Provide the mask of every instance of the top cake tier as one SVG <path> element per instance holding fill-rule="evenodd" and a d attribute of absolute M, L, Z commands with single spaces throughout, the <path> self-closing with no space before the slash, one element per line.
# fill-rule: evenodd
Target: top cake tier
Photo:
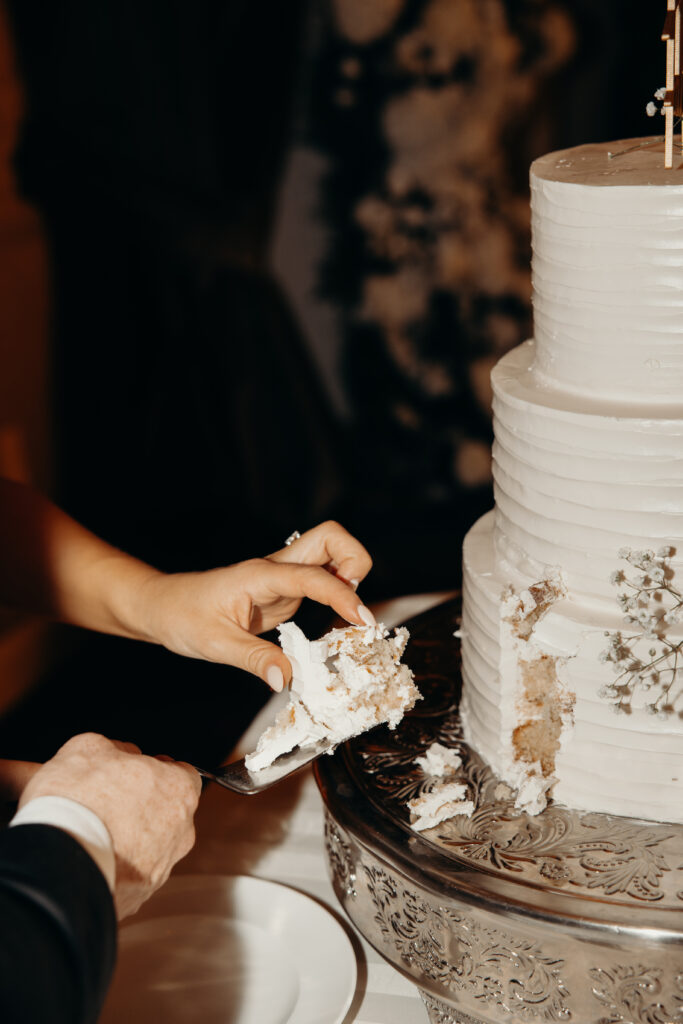
<path fill-rule="evenodd" d="M 549 154 L 531 164 L 534 331 L 537 352 L 534 373 L 555 387 L 581 396 L 639 403 L 683 403 L 683 160 L 672 171 L 664 168 L 663 139 L 635 139 L 618 142 L 586 145 Z"/>

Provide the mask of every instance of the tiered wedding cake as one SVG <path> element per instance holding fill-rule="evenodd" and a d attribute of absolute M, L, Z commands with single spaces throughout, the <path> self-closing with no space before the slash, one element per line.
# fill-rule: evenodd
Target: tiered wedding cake
<path fill-rule="evenodd" d="M 683 591 L 683 170 L 664 170 L 663 145 L 634 139 L 630 142 L 584 146 L 542 157 L 531 167 L 535 338 L 506 355 L 493 371 L 495 508 L 475 524 L 465 540 L 462 631 L 463 681 L 462 716 L 467 740 L 518 793 L 518 805 L 534 813 L 542 809 L 548 796 L 571 807 L 683 823 L 683 628 L 678 619 Z"/>

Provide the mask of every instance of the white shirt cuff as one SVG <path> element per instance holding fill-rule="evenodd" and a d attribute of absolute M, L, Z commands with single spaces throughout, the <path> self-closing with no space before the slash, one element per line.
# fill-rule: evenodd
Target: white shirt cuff
<path fill-rule="evenodd" d="M 10 822 L 9 826 L 17 826 L 25 824 L 45 824 L 63 829 L 81 844 L 94 860 L 102 872 L 112 893 L 114 891 L 116 871 L 113 844 L 109 831 L 99 817 L 91 810 L 75 800 L 59 796 L 40 796 L 29 801 L 16 813 Z"/>

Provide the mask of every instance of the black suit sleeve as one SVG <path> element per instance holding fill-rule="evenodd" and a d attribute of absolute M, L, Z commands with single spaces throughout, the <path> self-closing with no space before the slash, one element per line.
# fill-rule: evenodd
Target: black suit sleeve
<path fill-rule="evenodd" d="M 116 920 L 111 893 L 99 868 L 77 841 L 60 829 L 46 825 L 30 824 L 0 830 L 0 1021 L 15 1024 L 95 1024 L 113 971 L 116 951 Z"/>

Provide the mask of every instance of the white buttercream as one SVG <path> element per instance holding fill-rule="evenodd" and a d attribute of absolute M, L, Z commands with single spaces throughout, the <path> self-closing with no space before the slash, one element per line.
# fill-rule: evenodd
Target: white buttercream
<path fill-rule="evenodd" d="M 474 810 L 474 803 L 467 799 L 467 785 L 460 783 L 452 782 L 439 784 L 431 790 L 414 799 L 410 800 L 407 805 L 411 813 L 411 827 L 417 831 L 423 831 L 453 817 L 461 815 L 471 816 Z"/>
<path fill-rule="evenodd" d="M 532 208 L 534 332 L 537 343 L 537 372 L 563 390 L 633 402 L 664 400 L 683 394 L 683 173 L 663 169 L 663 143 L 610 159 L 609 153 L 622 151 L 640 140 L 628 143 L 594 144 L 547 155 L 534 162 L 531 169 Z"/>
<path fill-rule="evenodd" d="M 504 356 L 492 373 L 495 442 L 493 456 L 494 491 L 496 502 L 496 545 L 500 558 L 516 563 L 521 557 L 532 561 L 531 580 L 546 564 L 559 564 L 571 593 L 615 599 L 609 576 L 617 566 L 617 552 L 623 546 L 643 548 L 672 544 L 677 550 L 670 567 L 683 580 L 683 403 L 676 419 L 671 408 L 648 409 L 646 414 L 613 415 L 611 405 L 599 415 L 595 403 L 590 411 L 535 379 L 535 342 L 528 342 Z"/>
<path fill-rule="evenodd" d="M 425 751 L 424 755 L 416 758 L 415 762 L 423 771 L 427 775 L 439 777 L 451 774 L 462 766 L 462 759 L 456 750 L 446 747 L 434 741 Z"/>
<path fill-rule="evenodd" d="M 614 678 L 609 664 L 601 662 L 598 654 L 605 645 L 605 631 L 625 627 L 614 601 L 594 602 L 590 607 L 569 597 L 553 606 L 536 628 L 535 642 L 560 659 L 558 674 L 565 689 L 575 696 L 571 723 L 567 722 L 556 757 L 551 791 L 554 800 L 580 809 L 672 821 L 683 821 L 683 724 L 676 714 L 661 720 L 646 713 L 643 695 L 636 694 L 631 715 L 617 715 L 610 704 L 597 696 L 602 686 Z M 511 579 L 520 587 L 529 581 L 514 566 L 497 560 L 494 545 L 494 512 L 490 512 L 473 527 L 465 540 L 463 574 L 463 694 L 461 711 L 466 738 L 502 778 L 516 789 L 525 784 L 519 805 L 532 814 L 544 804 L 543 778 L 510 759 L 508 737 L 517 720 L 506 696 L 518 676 L 514 655 L 501 644 L 501 593 Z M 540 792 L 534 793 L 535 777 Z"/>
<path fill-rule="evenodd" d="M 636 690 L 629 714 L 617 715 L 609 702 L 597 695 L 614 677 L 612 664 L 600 660 L 607 630 L 634 635 L 619 610 L 610 576 L 619 567 L 619 549 L 674 548 L 670 566 L 678 585 L 683 579 L 683 171 L 663 171 L 660 145 L 609 160 L 607 153 L 625 149 L 634 142 L 574 149 L 540 159 L 531 167 L 535 338 L 507 354 L 493 371 L 495 509 L 471 528 L 464 545 L 462 643 L 463 665 L 462 714 L 466 737 L 506 782 L 518 789 L 517 803 L 532 814 L 543 807 L 548 789 L 555 800 L 580 809 L 683 822 L 683 720 L 676 711 L 660 717 L 646 713 L 647 695 Z M 536 651 L 553 660 L 560 693 L 574 696 L 573 708 L 561 705 L 562 731 L 551 774 L 520 758 L 511 743 L 511 732 L 525 721 L 534 722 L 533 710 L 519 702 L 524 665 Z M 567 592 L 534 625 L 531 650 L 510 628 L 510 602 L 548 576 L 548 566 L 558 566 Z M 683 636 L 680 624 L 667 632 L 675 643 Z"/>
<path fill-rule="evenodd" d="M 294 622 L 285 622 L 278 627 L 282 649 L 290 661 L 293 673 L 290 699 L 271 726 L 260 737 L 255 751 L 245 758 L 246 767 L 253 772 L 267 767 L 276 757 L 293 749 L 314 745 L 323 740 L 332 747 L 381 723 L 386 723 L 392 730 L 421 696 L 413 682 L 413 674 L 407 665 L 399 663 L 410 635 L 405 627 L 396 628 L 392 637 L 381 623 L 376 626 L 355 626 L 333 630 L 317 641 L 310 641 Z"/>

